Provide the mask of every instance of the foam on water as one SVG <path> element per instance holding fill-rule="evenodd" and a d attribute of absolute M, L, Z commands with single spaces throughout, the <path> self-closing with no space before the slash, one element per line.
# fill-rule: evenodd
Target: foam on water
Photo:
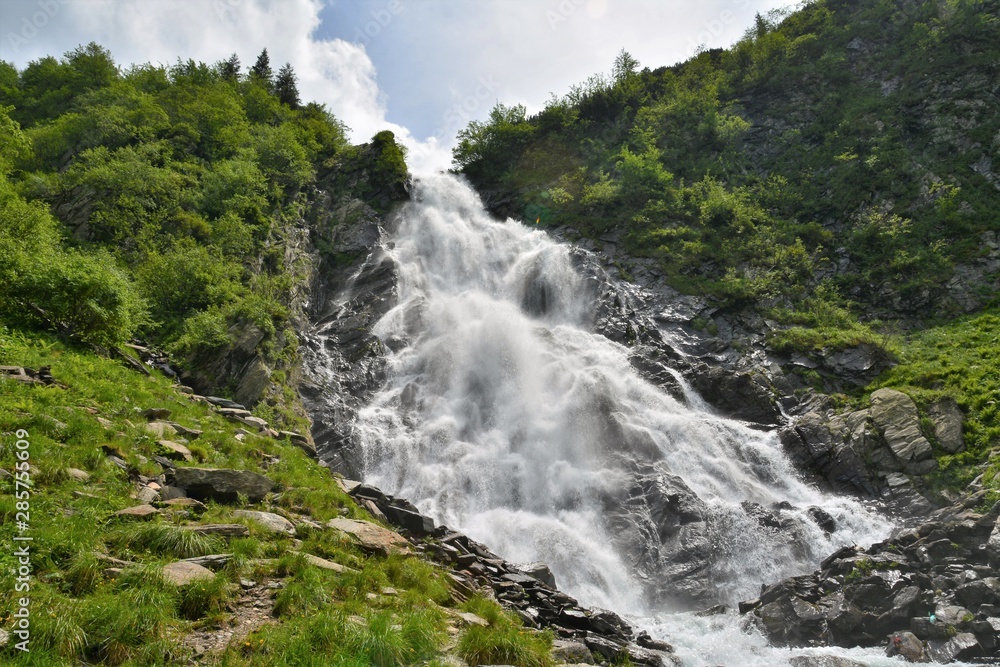
<path fill-rule="evenodd" d="M 684 404 L 642 380 L 628 363 L 628 349 L 590 331 L 587 323 L 595 304 L 572 263 L 569 248 L 518 222 L 491 220 L 472 190 L 453 176 L 439 175 L 419 180 L 414 201 L 404 208 L 390 251 L 400 271 L 400 303 L 379 322 L 374 333 L 393 342 L 388 382 L 357 420 L 365 456 L 366 480 L 415 503 L 422 511 L 484 543 L 509 560 L 548 562 L 562 588 L 585 603 L 612 609 L 677 645 L 688 665 L 775 665 L 786 653 L 769 647 L 759 635 L 744 632 L 735 616 L 703 618 L 652 608 L 625 555 L 618 552 L 603 517 L 602 498 L 627 480 L 629 460 L 661 461 L 711 507 L 710 528 L 717 558 L 712 570 L 719 600 L 731 602 L 756 597 L 761 584 L 810 570 L 840 545 L 883 540 L 891 526 L 853 500 L 823 494 L 800 480 L 774 435 L 710 413 L 687 385 L 683 390 L 693 399 Z M 777 540 L 740 508 L 743 501 L 794 506 L 794 540 Z M 809 506 L 821 506 L 835 518 L 838 529 L 829 536 L 804 514 Z"/>

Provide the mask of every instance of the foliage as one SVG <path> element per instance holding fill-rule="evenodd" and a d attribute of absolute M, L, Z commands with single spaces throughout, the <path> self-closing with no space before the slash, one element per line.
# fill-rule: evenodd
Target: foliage
<path fill-rule="evenodd" d="M 266 48 L 244 77 L 236 54 L 214 65 L 180 59 L 172 66 L 142 65 L 121 72 L 106 49 L 92 43 L 57 58 L 43 57 L 20 69 L 0 63 L 0 291 L 0 321 L 17 327 L 49 328 L 82 342 L 115 348 L 139 334 L 152 343 L 195 358 L 223 354 L 236 341 L 232 333 L 250 323 L 265 334 L 259 345 L 264 354 L 285 354 L 289 303 L 300 268 L 284 265 L 284 227 L 295 224 L 321 170 L 346 162 L 372 177 L 355 196 L 375 197 L 379 187 L 400 187 L 406 178 L 405 155 L 390 132 L 376 135 L 373 152 L 348 147 L 345 127 L 321 105 L 299 101 L 295 72 L 287 62 L 274 76 Z M 223 377 L 216 391 L 227 391 Z"/>
<path fill-rule="evenodd" d="M 157 372 L 146 378 L 125 365 L 65 343 L 51 335 L 0 328 L 0 365 L 49 366 L 63 387 L 45 387 L 0 380 L 0 431 L 9 433 L 23 427 L 30 435 L 32 464 L 36 467 L 32 492 L 32 618 L 31 654 L 0 646 L 0 662 L 14 666 L 97 664 L 178 666 L 188 664 L 191 656 L 181 640 L 195 632 L 226 628 L 232 621 L 231 608 L 241 604 L 233 582 L 248 578 L 258 582 L 280 581 L 273 622 L 204 660 L 232 667 L 275 665 L 422 665 L 441 658 L 454 642 L 446 631 L 454 603 L 446 578 L 436 566 L 412 556 L 373 556 L 362 551 L 350 538 L 324 527 L 298 533 L 301 540 L 275 535 L 249 521 L 250 536 L 227 541 L 187 529 L 198 524 L 235 522 L 231 507 L 210 502 L 202 515 L 163 510 L 164 516 L 147 523 L 128 523 L 115 517 L 113 512 L 136 504 L 131 474 L 110 462 L 95 442 L 119 453 L 129 469 L 154 478 L 163 471 L 152 459 L 155 443 L 134 421 L 137 407 L 154 406 L 170 409 L 172 421 L 200 430 L 207 465 L 264 472 L 284 488 L 280 501 L 286 509 L 323 521 L 336 516 L 372 519 L 330 481 L 330 473 L 289 442 L 253 433 L 236 440 L 238 425 L 174 390 L 170 380 Z M 231 553 L 234 557 L 213 578 L 178 587 L 164 581 L 160 570 L 166 562 L 208 553 Z M 17 556 L 0 553 L 0 616 L 8 616 L 17 605 L 12 572 Z M 8 542 L 15 533 L 13 480 L 0 478 L 0 532 Z M 354 569 L 340 573 L 312 566 L 302 554 L 317 555 Z M 518 621 L 494 604 L 490 611 L 480 611 L 495 624 L 513 628 Z M 0 467 L 12 469 L 17 454 L 9 442 L 0 448 Z M 88 472 L 87 482 L 52 472 L 72 467 Z M 108 556 L 130 563 L 112 577 Z M 264 471 L 262 460 L 276 461 Z M 284 510 L 263 504 L 258 509 Z"/>
<path fill-rule="evenodd" d="M 906 5 L 818 0 L 796 10 L 763 14 L 731 49 L 706 51 L 670 68 L 644 69 L 623 49 L 608 75 L 595 75 L 529 119 L 521 108 L 498 105 L 486 121 L 469 123 L 454 151 L 454 166 L 479 187 L 502 193 L 496 200 L 513 202 L 500 212 L 568 225 L 593 238 L 616 230 L 632 254 L 656 258 L 671 285 L 681 291 L 705 295 L 726 307 L 801 310 L 823 282 L 849 296 L 855 312 L 868 309 L 888 318 L 957 314 L 945 290 L 957 263 L 977 257 L 980 234 L 996 227 L 989 220 L 998 203 L 995 187 L 967 166 L 982 163 L 1000 128 L 1000 115 L 989 104 L 985 82 L 996 78 L 1000 20 L 975 0 L 956 0 L 945 5 L 928 0 Z M 954 47 L 968 44 L 958 67 Z M 994 45 L 975 52 L 971 45 Z"/>

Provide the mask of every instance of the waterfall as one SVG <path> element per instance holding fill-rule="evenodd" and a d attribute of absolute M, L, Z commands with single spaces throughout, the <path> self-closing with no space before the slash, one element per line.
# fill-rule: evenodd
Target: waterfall
<path fill-rule="evenodd" d="M 374 331 L 388 349 L 388 380 L 370 403 L 358 412 L 356 430 L 363 450 L 365 480 L 411 501 L 439 522 L 462 531 L 513 562 L 544 561 L 550 566 L 560 587 L 587 604 L 651 619 L 661 612 L 756 597 L 762 584 L 808 571 L 841 545 L 883 540 L 891 526 L 855 501 L 822 493 L 800 480 L 774 435 L 713 414 L 698 400 L 681 402 L 643 380 L 628 362 L 628 348 L 592 332 L 595 290 L 574 266 L 571 249 L 529 225 L 490 218 L 474 191 L 454 176 L 421 177 L 386 246 L 400 276 L 398 304 L 378 321 Z M 818 506 L 833 518 L 837 529 L 826 533 L 808 512 Z"/>

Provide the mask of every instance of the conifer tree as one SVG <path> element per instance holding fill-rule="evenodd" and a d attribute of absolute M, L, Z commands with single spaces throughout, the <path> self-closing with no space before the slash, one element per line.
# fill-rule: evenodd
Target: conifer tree
<path fill-rule="evenodd" d="M 241 63 L 237 54 L 233 53 L 229 58 L 219 63 L 218 69 L 220 75 L 223 80 L 232 81 L 238 81 L 240 73 L 240 67 Z"/>
<path fill-rule="evenodd" d="M 286 62 L 279 71 L 276 78 L 274 86 L 274 91 L 280 101 L 293 109 L 297 109 L 300 105 L 299 93 L 296 86 L 297 78 L 290 64 Z"/>
<path fill-rule="evenodd" d="M 258 57 L 250 72 L 250 79 L 263 83 L 269 90 L 273 84 L 273 73 L 270 66 L 269 56 L 266 48 L 264 48 Z"/>

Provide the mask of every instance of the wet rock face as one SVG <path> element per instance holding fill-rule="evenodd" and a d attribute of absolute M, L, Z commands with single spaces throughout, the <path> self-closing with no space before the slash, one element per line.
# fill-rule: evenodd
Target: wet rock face
<path fill-rule="evenodd" d="M 994 569 L 1000 562 L 999 502 L 986 514 L 975 510 L 985 499 L 985 492 L 979 492 L 948 508 L 932 513 L 931 520 L 908 532 L 864 550 L 847 546 L 828 557 L 817 572 L 786 580 L 765 588 L 757 600 L 740 604 L 741 613 L 751 613 L 770 640 L 781 645 L 886 646 L 888 655 L 901 655 L 911 661 L 948 661 L 997 654 L 996 625 L 1000 625 L 1000 582 Z"/>
<path fill-rule="evenodd" d="M 787 452 L 803 468 L 814 472 L 835 490 L 885 500 L 890 508 L 904 516 L 925 516 L 934 509 L 918 491 L 912 481 L 938 468 L 930 443 L 921 431 L 919 415 L 915 404 L 906 394 L 890 389 L 880 389 L 872 394 L 871 408 L 838 414 L 825 410 L 808 411 L 778 433 Z M 956 428 L 953 413 L 942 420 L 942 431 Z M 959 419 L 957 427 L 960 433 L 961 423 Z"/>
<path fill-rule="evenodd" d="M 303 402 L 313 422 L 312 433 L 319 456 L 334 469 L 350 476 L 359 476 L 361 467 L 360 455 L 353 433 L 353 424 L 357 410 L 366 403 L 386 379 L 384 343 L 372 333 L 372 326 L 397 303 L 397 277 L 394 263 L 381 247 L 385 235 L 382 219 L 362 203 L 354 201 L 333 209 L 329 228 L 321 227 L 318 240 L 338 249 L 338 255 L 324 257 L 311 292 L 313 296 L 310 311 L 311 323 L 308 330 L 302 333 L 305 377 L 299 388 Z"/>
<path fill-rule="evenodd" d="M 635 563 L 638 575 L 651 582 L 649 593 L 656 603 L 666 603 L 676 608 L 702 608 L 717 601 L 711 574 L 712 552 L 708 526 L 709 508 L 678 476 L 669 473 L 663 464 L 655 464 L 638 470 L 626 485 L 621 486 L 620 494 L 606 497 L 604 509 L 610 533 L 615 535 L 617 544 L 628 556 L 627 560 Z"/>

